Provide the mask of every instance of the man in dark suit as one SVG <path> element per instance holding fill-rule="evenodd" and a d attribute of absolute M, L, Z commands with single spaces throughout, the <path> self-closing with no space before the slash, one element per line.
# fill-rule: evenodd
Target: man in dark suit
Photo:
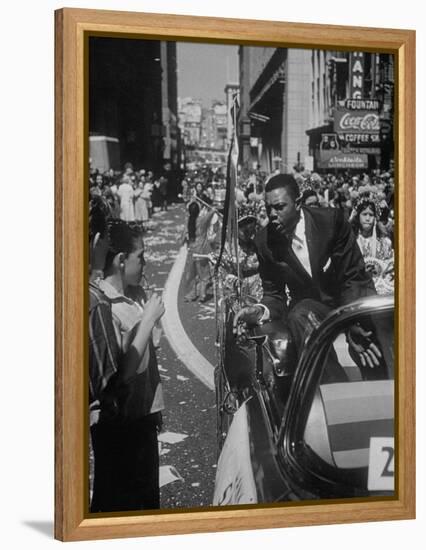
<path fill-rule="evenodd" d="M 292 175 L 278 174 L 269 179 L 265 189 L 269 224 L 258 233 L 255 240 L 259 262 L 259 269 L 264 291 L 262 303 L 241 309 L 235 317 L 234 326 L 236 332 L 241 323 L 253 326 L 268 320 L 286 319 L 296 347 L 297 354 L 300 355 L 308 332 L 321 322 L 332 309 L 366 296 L 375 295 L 375 287 L 370 275 L 366 272 L 363 259 L 350 225 L 344 218 L 343 211 L 339 209 L 306 208 L 301 206 L 301 197 L 297 183 Z M 380 351 L 370 338 L 371 333 L 358 326 L 350 329 L 347 334 L 350 351 L 357 355 L 362 366 L 374 367 L 379 364 Z"/>

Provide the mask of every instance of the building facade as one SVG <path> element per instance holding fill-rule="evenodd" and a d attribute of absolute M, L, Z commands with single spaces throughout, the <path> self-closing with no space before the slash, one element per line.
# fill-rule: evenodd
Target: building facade
<path fill-rule="evenodd" d="M 200 146 L 207 148 L 216 148 L 216 128 L 214 112 L 213 108 L 203 108 L 202 112 L 201 129 L 201 133 Z"/>
<path fill-rule="evenodd" d="M 190 146 L 195 146 L 199 145 L 201 138 L 201 133 L 202 115 L 203 109 L 201 100 L 196 99 L 189 97 L 184 98 L 179 98 L 178 102 L 179 108 L 179 125 L 186 144 Z"/>
<path fill-rule="evenodd" d="M 162 120 L 164 132 L 163 139 L 163 164 L 169 171 L 172 167 L 175 171 L 180 165 L 180 140 L 178 122 L 177 89 L 177 62 L 176 43 L 169 41 L 160 42 L 162 77 L 161 83 L 162 101 Z"/>
<path fill-rule="evenodd" d="M 267 173 L 277 170 L 284 172 L 307 169 L 320 171 L 388 169 L 393 161 L 393 124 L 394 60 L 392 55 L 358 52 L 343 52 L 319 50 L 252 47 L 239 47 L 240 89 L 240 110 L 238 120 L 240 151 L 240 161 L 243 171 L 249 172 L 257 168 Z"/>
<path fill-rule="evenodd" d="M 239 130 L 241 155 L 240 160 L 243 171 L 250 171 L 258 168 L 262 171 L 269 173 L 275 170 L 289 172 L 309 154 L 308 139 L 306 133 L 309 123 L 310 81 L 309 52 L 305 50 L 278 48 L 250 47 L 239 47 L 240 87 L 240 97 Z"/>
<path fill-rule="evenodd" d="M 228 111 L 227 104 L 222 101 L 215 101 L 212 106 L 214 114 L 214 121 L 215 127 L 216 141 L 215 148 L 222 151 L 227 150 L 229 144 L 228 139 Z"/>
<path fill-rule="evenodd" d="M 310 154 L 313 158 L 315 170 L 319 171 L 388 169 L 393 161 L 393 124 L 394 60 L 392 55 L 361 52 L 340 52 L 311 50 L 311 83 L 310 122 L 308 130 Z"/>
<path fill-rule="evenodd" d="M 179 156 L 179 140 L 177 126 L 177 87 L 176 64 L 176 44 L 171 42 L 150 41 L 115 38 L 91 37 L 89 47 L 89 135 L 93 138 L 104 138 L 117 144 L 119 153 L 106 160 L 114 170 L 119 170 L 126 162 L 131 162 L 135 169 L 143 168 L 158 173 L 162 172 L 166 164 L 173 169 L 177 168 Z M 95 169 L 97 159 L 92 159 Z"/>

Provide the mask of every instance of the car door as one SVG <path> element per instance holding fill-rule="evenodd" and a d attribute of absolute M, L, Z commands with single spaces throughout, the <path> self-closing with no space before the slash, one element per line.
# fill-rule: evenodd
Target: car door
<path fill-rule="evenodd" d="M 393 495 L 394 489 L 394 323 L 393 297 L 375 297 L 360 301 L 340 309 L 329 316 L 310 336 L 298 367 L 282 423 L 280 437 L 280 455 L 282 469 L 290 486 L 302 498 L 328 498 Z M 361 327 L 380 354 L 372 368 L 364 364 L 348 344 L 348 334 L 352 334 L 353 327 Z M 341 369 L 341 375 L 333 379 L 329 373 L 336 372 L 336 367 Z"/>

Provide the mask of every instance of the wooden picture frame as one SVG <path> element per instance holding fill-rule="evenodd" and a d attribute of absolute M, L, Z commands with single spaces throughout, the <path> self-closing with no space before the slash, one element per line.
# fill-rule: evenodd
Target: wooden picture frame
<path fill-rule="evenodd" d="M 415 518 L 415 170 L 415 31 L 260 21 L 74 9 L 65 8 L 55 12 L 56 38 L 55 67 L 55 130 L 56 136 L 55 163 L 55 287 L 56 397 L 55 436 L 55 537 L 64 541 L 237 530 Z M 395 55 L 397 71 L 395 80 L 396 104 L 395 166 L 397 177 L 397 282 L 396 303 L 398 315 L 396 324 L 398 372 L 396 390 L 397 417 L 396 422 L 398 471 L 396 497 L 390 500 L 310 504 L 302 503 L 270 507 L 254 507 L 162 512 L 127 516 L 87 517 L 83 499 L 86 473 L 85 456 L 87 439 L 85 435 L 87 386 L 82 367 L 86 358 L 86 289 L 87 248 L 86 244 L 87 215 L 85 177 L 87 122 L 84 118 L 85 53 L 85 39 L 90 32 L 131 35 L 149 38 L 293 47 L 305 47 L 388 52 Z"/>

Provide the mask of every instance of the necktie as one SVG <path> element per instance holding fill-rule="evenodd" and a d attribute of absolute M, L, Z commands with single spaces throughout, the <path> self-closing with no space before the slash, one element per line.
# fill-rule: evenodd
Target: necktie
<path fill-rule="evenodd" d="M 312 276 L 308 250 L 305 242 L 297 236 L 293 234 L 293 238 L 291 240 L 291 246 L 293 251 L 300 262 L 309 275 Z"/>

